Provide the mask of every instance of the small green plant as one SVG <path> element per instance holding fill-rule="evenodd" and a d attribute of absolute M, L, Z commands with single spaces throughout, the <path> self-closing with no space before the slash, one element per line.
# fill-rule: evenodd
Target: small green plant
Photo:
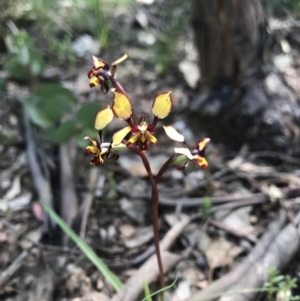
<path fill-rule="evenodd" d="M 149 286 L 146 280 L 144 282 L 144 290 L 145 298 L 140 301 L 152 301 L 152 297 L 162 292 L 163 291 L 165 291 L 169 289 L 174 286 L 177 280 L 176 278 L 170 285 L 165 287 L 162 289 L 155 291 L 157 292 L 151 293 L 150 290 Z"/>
<path fill-rule="evenodd" d="M 300 296 L 293 296 L 292 293 L 292 289 L 298 288 L 297 287 L 297 278 L 291 278 L 289 274 L 285 276 L 280 274 L 277 270 L 271 269 L 268 272 L 269 276 L 269 280 L 264 286 L 267 290 L 267 300 L 270 301 L 275 300 L 277 295 L 277 297 L 281 299 L 279 300 L 288 301 L 293 301 L 300 300 Z"/>
<path fill-rule="evenodd" d="M 211 199 L 209 197 L 205 197 L 201 206 L 201 212 L 200 210 L 201 218 L 204 220 L 208 218 L 210 214 L 211 208 L 212 208 Z"/>

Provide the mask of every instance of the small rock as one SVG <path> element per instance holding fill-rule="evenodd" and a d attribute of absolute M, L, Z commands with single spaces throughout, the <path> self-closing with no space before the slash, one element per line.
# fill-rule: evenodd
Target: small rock
<path fill-rule="evenodd" d="M 86 34 L 82 34 L 84 35 L 80 35 L 72 44 L 72 48 L 78 57 L 82 57 L 94 55 L 99 53 L 100 51 L 100 43 L 91 36 Z"/>
<path fill-rule="evenodd" d="M 124 243 L 127 248 L 136 248 L 142 246 L 147 243 L 151 240 L 153 239 L 153 235 L 152 226 L 148 227 L 143 227 L 137 228 L 134 236 L 128 239 L 124 238 Z"/>
<path fill-rule="evenodd" d="M 126 238 L 130 238 L 131 237 L 135 234 L 136 230 L 132 225 L 126 224 L 125 225 L 121 225 L 119 228 L 120 233 Z"/>
<path fill-rule="evenodd" d="M 136 2 L 147 5 L 151 5 L 156 1 L 154 0 L 136 0 Z"/>
<path fill-rule="evenodd" d="M 178 286 L 176 290 L 176 294 L 179 301 L 181 301 L 185 300 L 190 297 L 191 293 L 190 290 L 190 282 L 186 279 L 183 281 L 179 282 Z"/>
<path fill-rule="evenodd" d="M 185 80 L 189 86 L 190 87 L 193 89 L 195 89 L 200 78 L 200 72 L 198 67 L 196 63 L 188 60 L 185 60 L 181 62 L 180 61 L 179 66 L 178 66 L 183 75 Z"/>
<path fill-rule="evenodd" d="M 141 31 L 139 33 L 138 31 L 137 38 L 140 43 L 145 45 L 150 46 L 154 45 L 155 41 L 156 43 L 156 38 L 151 32 Z"/>
<path fill-rule="evenodd" d="M 285 54 L 282 54 L 274 56 L 273 60 L 274 64 L 277 68 L 279 71 L 284 72 L 286 68 L 290 66 L 292 62 L 292 59 L 290 55 Z"/>
<path fill-rule="evenodd" d="M 143 10 L 139 10 L 136 15 L 135 17 L 137 21 L 143 28 L 147 28 L 148 26 L 148 19 L 146 14 Z"/>

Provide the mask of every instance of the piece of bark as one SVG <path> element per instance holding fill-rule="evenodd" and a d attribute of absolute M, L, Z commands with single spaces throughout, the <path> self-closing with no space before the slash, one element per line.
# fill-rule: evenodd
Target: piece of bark
<path fill-rule="evenodd" d="M 214 300 L 217 298 L 209 298 L 209 296 L 217 294 L 224 292 L 229 288 L 240 280 L 254 264 L 263 258 L 266 251 L 270 246 L 284 225 L 286 221 L 286 217 L 283 211 L 280 211 L 274 220 L 270 225 L 269 228 L 262 238 L 243 262 L 230 272 L 214 282 L 209 286 L 205 289 L 193 295 L 188 301 L 200 301 L 204 299 L 207 300 Z"/>

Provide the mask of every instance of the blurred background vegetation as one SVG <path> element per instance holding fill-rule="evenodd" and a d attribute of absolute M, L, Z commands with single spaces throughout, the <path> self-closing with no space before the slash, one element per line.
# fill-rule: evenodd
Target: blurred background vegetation
<path fill-rule="evenodd" d="M 145 51 L 144 59 L 154 66 L 157 73 L 163 75 L 172 70 L 183 57 L 182 48 L 176 46 L 184 40 L 192 38 L 189 16 L 190 5 L 189 1 L 171 0 L 173 1 L 157 0 L 153 6 L 149 5 L 149 1 L 117 0 L 8 0 L 0 2 L 0 17 L 1 23 L 0 34 L 2 38 L 0 44 L 1 66 L 5 71 L 0 78 L 1 102 L 7 100 L 6 86 L 8 80 L 12 79 L 25 86 L 29 87 L 29 93 L 25 98 L 19 99 L 25 106 L 33 123 L 42 129 L 44 138 L 55 143 L 63 143 L 75 135 L 79 137 L 90 133 L 93 129 L 93 122 L 90 117 L 100 106 L 97 102 L 91 101 L 81 106 L 76 105 L 77 99 L 75 94 L 61 84 L 61 79 L 66 77 L 70 71 L 76 72 L 79 66 L 89 61 L 92 54 L 115 59 L 129 49 L 135 47 L 142 50 L 151 47 L 151 52 Z M 269 0 L 264 2 L 266 10 L 269 14 L 278 18 L 296 17 L 300 11 L 300 0 Z M 57 67 L 61 70 L 51 77 L 51 67 Z M 84 45 L 88 45 L 89 50 L 84 49 Z"/>

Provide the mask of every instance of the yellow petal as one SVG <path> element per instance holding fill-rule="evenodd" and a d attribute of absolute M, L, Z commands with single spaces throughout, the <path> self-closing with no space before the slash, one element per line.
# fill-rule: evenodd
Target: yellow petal
<path fill-rule="evenodd" d="M 100 131 L 101 130 L 105 128 L 112 120 L 114 115 L 112 109 L 108 106 L 106 109 L 98 111 L 98 112 L 95 117 L 95 123 L 94 123 L 96 130 Z"/>
<path fill-rule="evenodd" d="M 93 60 L 94 69 L 95 68 L 101 68 L 101 67 L 103 68 L 106 64 L 105 62 L 95 56 L 92 56 Z"/>
<path fill-rule="evenodd" d="M 141 136 L 140 132 L 139 132 L 136 134 L 128 140 L 128 144 L 133 144 L 137 142 L 140 138 Z"/>
<path fill-rule="evenodd" d="M 152 109 L 153 114 L 157 117 L 161 119 L 162 119 L 168 116 L 172 108 L 172 104 L 171 91 L 169 91 L 157 95 L 154 100 L 153 102 Z"/>
<path fill-rule="evenodd" d="M 92 87 L 98 86 L 100 85 L 100 81 L 99 80 L 96 76 L 92 76 L 89 81 L 89 86 Z"/>
<path fill-rule="evenodd" d="M 131 131 L 131 127 L 129 126 L 126 127 L 118 131 L 113 135 L 112 142 L 112 146 L 116 146 L 120 144 L 127 134 Z"/>
<path fill-rule="evenodd" d="M 147 140 L 157 145 L 158 145 L 158 141 L 157 141 L 156 137 L 148 132 L 147 133 Z"/>
<path fill-rule="evenodd" d="M 198 164 L 200 167 L 204 168 L 204 169 L 208 167 L 208 163 L 206 159 L 203 157 L 199 156 L 195 158 L 195 160 Z"/>
<path fill-rule="evenodd" d="M 97 141 L 93 139 L 89 136 L 86 136 L 82 139 L 87 140 L 89 140 L 93 146 L 97 147 L 98 145 Z"/>
<path fill-rule="evenodd" d="M 185 148 L 174 148 L 174 150 L 176 154 L 180 154 L 184 155 L 190 160 L 194 160 L 194 156 L 191 153 L 189 149 Z"/>
<path fill-rule="evenodd" d="M 196 146 L 200 152 L 201 151 L 205 148 L 205 147 L 210 141 L 210 139 L 209 138 L 205 138 L 203 139 L 198 142 L 197 142 Z"/>
<path fill-rule="evenodd" d="M 117 65 L 128 58 L 129 56 L 128 52 L 127 54 L 126 52 L 123 56 L 111 64 L 113 65 Z"/>
<path fill-rule="evenodd" d="M 87 146 L 86 148 L 86 152 L 89 154 L 93 153 L 94 154 L 98 154 L 100 152 L 98 148 L 94 146 Z"/>
<path fill-rule="evenodd" d="M 116 116 L 117 117 L 123 120 L 125 120 L 129 119 L 132 115 L 133 111 L 132 106 L 130 101 L 126 95 L 120 92 L 115 91 L 114 94 L 114 98 L 112 108 L 113 111 Z"/>
<path fill-rule="evenodd" d="M 180 142 L 184 142 L 185 140 L 184 136 L 177 131 L 174 127 L 170 126 L 163 126 L 164 129 L 167 136 L 173 140 L 176 141 Z"/>

